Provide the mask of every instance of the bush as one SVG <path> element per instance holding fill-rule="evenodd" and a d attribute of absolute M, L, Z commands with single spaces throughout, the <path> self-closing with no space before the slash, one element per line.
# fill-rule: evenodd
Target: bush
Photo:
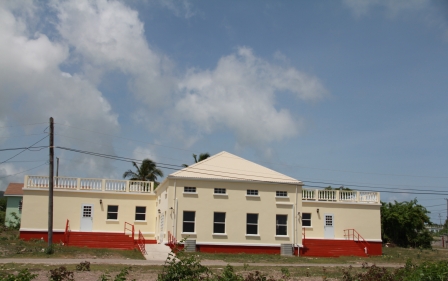
<path fill-rule="evenodd" d="M 33 274 L 28 271 L 28 269 L 23 269 L 25 270 L 21 270 L 17 275 L 10 274 L 2 276 L 0 272 L 0 281 L 29 281 L 34 279 L 38 276 L 35 274 Z"/>

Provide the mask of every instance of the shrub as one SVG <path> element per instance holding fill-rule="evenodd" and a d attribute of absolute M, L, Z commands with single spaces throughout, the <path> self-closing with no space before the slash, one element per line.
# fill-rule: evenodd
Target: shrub
<path fill-rule="evenodd" d="M 33 274 L 28 271 L 28 269 L 23 269 L 16 275 L 10 274 L 2 276 L 0 273 L 0 281 L 29 281 L 34 279 L 38 276 L 35 274 Z"/>
<path fill-rule="evenodd" d="M 68 271 L 66 267 L 62 266 L 59 266 L 61 267 L 49 271 L 50 275 L 49 281 L 74 281 L 74 273 L 70 271 Z"/>

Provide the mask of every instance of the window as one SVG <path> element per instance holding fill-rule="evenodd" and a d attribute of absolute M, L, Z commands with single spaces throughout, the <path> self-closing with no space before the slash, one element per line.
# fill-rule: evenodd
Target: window
<path fill-rule="evenodd" d="M 225 232 L 225 221 L 226 213 L 222 212 L 214 212 L 214 218 L 213 233 L 218 234 L 224 234 Z"/>
<path fill-rule="evenodd" d="M 107 214 L 107 219 L 110 220 L 117 220 L 118 218 L 118 205 L 108 205 Z"/>
<path fill-rule="evenodd" d="M 288 196 L 286 191 L 276 191 L 276 196 L 279 197 L 287 197 Z"/>
<path fill-rule="evenodd" d="M 258 214 L 247 214 L 247 221 L 246 234 L 253 235 L 257 235 L 258 233 Z"/>
<path fill-rule="evenodd" d="M 20 200 L 19 203 L 18 207 L 19 211 L 20 214 L 22 212 L 23 204 L 23 200 Z"/>
<path fill-rule="evenodd" d="M 248 189 L 247 191 L 247 195 L 253 195 L 258 196 L 258 190 L 252 190 Z"/>
<path fill-rule="evenodd" d="M 276 215 L 276 235 L 287 235 L 287 215 Z"/>
<path fill-rule="evenodd" d="M 214 188 L 214 194 L 226 194 L 226 189 L 222 188 Z"/>
<path fill-rule="evenodd" d="M 311 213 L 303 213 L 302 216 L 302 226 L 309 226 L 310 228 L 311 224 Z"/>
<path fill-rule="evenodd" d="M 135 221 L 145 221 L 146 219 L 146 207 L 140 206 L 136 206 L 135 219 Z"/>
<path fill-rule="evenodd" d="M 196 187 L 184 187 L 184 193 L 196 193 Z"/>
<path fill-rule="evenodd" d="M 183 214 L 183 232 L 186 233 L 194 233 L 195 229 L 195 212 L 193 211 L 184 211 Z"/>

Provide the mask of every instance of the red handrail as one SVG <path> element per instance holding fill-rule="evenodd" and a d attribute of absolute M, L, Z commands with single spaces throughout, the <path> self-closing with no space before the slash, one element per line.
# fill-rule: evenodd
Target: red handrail
<path fill-rule="evenodd" d="M 140 230 L 139 229 L 139 234 L 137 242 L 137 244 L 139 248 L 143 255 L 147 255 L 147 252 L 145 248 L 145 243 L 146 245 L 145 239 Z"/>
<path fill-rule="evenodd" d="M 69 220 L 67 218 L 66 225 L 64 235 L 64 245 L 68 245 L 69 241 L 70 232 L 71 232 L 69 224 Z"/>
<path fill-rule="evenodd" d="M 370 244 L 354 229 L 348 229 L 344 230 L 344 238 L 345 236 L 347 240 L 350 240 L 352 236 L 352 239 L 354 242 L 356 237 L 356 241 L 360 242 L 364 247 L 365 245 L 365 253 L 368 254 L 368 249 L 370 248 Z M 347 231 L 347 235 L 346 233 Z"/>
<path fill-rule="evenodd" d="M 126 222 L 124 224 L 124 234 L 126 234 L 126 230 L 128 230 L 132 232 L 132 238 L 134 241 L 134 225 Z M 129 228 L 128 226 L 129 224 Z"/>
<path fill-rule="evenodd" d="M 172 250 L 175 246 L 176 244 L 177 246 L 177 240 L 174 236 L 174 234 L 173 236 L 169 230 L 168 233 L 168 245 Z"/>

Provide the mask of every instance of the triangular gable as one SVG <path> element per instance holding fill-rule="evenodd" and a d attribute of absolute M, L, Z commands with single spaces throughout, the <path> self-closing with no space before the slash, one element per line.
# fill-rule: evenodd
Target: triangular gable
<path fill-rule="evenodd" d="M 260 165 L 224 151 L 207 159 L 171 174 L 169 177 L 184 178 L 193 178 L 234 180 L 270 182 L 287 183 L 301 184 L 301 182 L 295 179 L 282 174 Z"/>

